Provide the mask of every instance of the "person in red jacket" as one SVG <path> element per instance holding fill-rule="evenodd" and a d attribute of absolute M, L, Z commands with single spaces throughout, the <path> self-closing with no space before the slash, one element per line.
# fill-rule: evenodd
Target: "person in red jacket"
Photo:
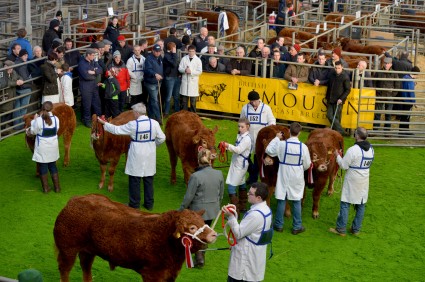
<path fill-rule="evenodd" d="M 130 85 L 130 76 L 127 68 L 125 63 L 121 60 L 121 55 L 119 51 L 115 51 L 113 54 L 113 59 L 109 65 L 108 70 L 112 68 L 114 68 L 116 72 L 115 76 L 119 83 L 121 91 L 118 97 L 118 108 L 120 113 L 124 111 L 124 107 L 126 102 L 126 98 L 128 94 L 127 91 L 129 89 Z M 106 76 L 108 76 L 108 73 L 106 73 Z"/>

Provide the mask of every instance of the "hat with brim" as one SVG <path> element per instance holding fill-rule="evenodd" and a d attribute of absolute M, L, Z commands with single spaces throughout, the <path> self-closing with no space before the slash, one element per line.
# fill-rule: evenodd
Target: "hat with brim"
<path fill-rule="evenodd" d="M 126 40 L 124 36 L 122 35 L 121 35 L 117 37 L 117 41 L 125 41 Z"/>
<path fill-rule="evenodd" d="M 4 63 L 5 66 L 10 66 L 8 67 L 15 65 L 15 63 L 14 62 L 10 60 L 6 60 Z"/>
<path fill-rule="evenodd" d="M 87 49 L 86 50 L 86 55 L 95 54 L 97 51 L 95 49 L 89 48 Z"/>
<path fill-rule="evenodd" d="M 385 57 L 384 59 L 384 63 L 392 63 L 392 58 L 390 57 Z"/>
<path fill-rule="evenodd" d="M 113 56 L 114 58 L 120 56 L 121 58 L 121 54 L 120 51 L 116 50 L 113 54 Z"/>
<path fill-rule="evenodd" d="M 152 50 L 158 52 L 160 52 L 162 50 L 160 45 L 156 44 L 154 45 Z"/>
<path fill-rule="evenodd" d="M 106 45 L 112 45 L 112 42 L 106 39 L 105 38 L 102 42 Z"/>

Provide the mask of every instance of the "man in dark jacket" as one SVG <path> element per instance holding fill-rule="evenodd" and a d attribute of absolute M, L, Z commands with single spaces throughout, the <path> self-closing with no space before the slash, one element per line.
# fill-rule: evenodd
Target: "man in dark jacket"
<path fill-rule="evenodd" d="M 381 78 L 386 80 L 374 80 L 374 88 L 386 88 L 386 90 L 376 90 L 376 97 L 388 97 L 384 100 L 376 100 L 375 105 L 375 110 L 380 111 L 384 110 L 387 111 L 391 111 L 393 108 L 392 99 L 389 97 L 395 97 L 399 91 L 392 91 L 392 89 L 401 89 L 401 81 L 393 80 L 400 78 L 397 74 L 392 71 L 392 58 L 386 57 L 384 60 L 383 70 L 387 72 L 378 72 L 375 74 L 375 78 Z M 374 120 L 379 122 L 373 124 L 375 129 L 380 126 L 381 113 L 375 113 Z M 385 121 L 391 121 L 391 114 L 385 114 Z M 383 126 L 387 128 L 391 127 L 391 124 L 387 123 Z"/>
<path fill-rule="evenodd" d="M 216 57 L 214 57 L 210 56 L 208 61 L 209 61 L 206 67 L 205 66 L 205 71 L 208 72 L 225 73 L 225 67 L 223 64 L 219 63 Z"/>
<path fill-rule="evenodd" d="M 97 75 L 101 74 L 104 71 L 102 69 L 96 61 L 94 61 L 96 52 L 94 49 L 88 48 L 84 57 L 85 58 L 81 58 L 79 64 L 78 68 L 79 78 L 79 90 L 80 88 L 82 106 L 81 117 L 83 124 L 87 127 L 91 128 L 91 119 L 92 109 L 95 114 L 101 115 L 101 110 L 97 81 L 96 82 Z"/>
<path fill-rule="evenodd" d="M 133 55 L 133 50 L 132 46 L 128 45 L 124 36 L 123 35 L 119 35 L 117 39 L 118 41 L 118 45 L 116 49 L 116 50 L 120 52 L 122 61 L 125 62 Z"/>
<path fill-rule="evenodd" d="M 316 86 L 323 85 L 327 85 L 328 83 L 328 79 L 330 70 L 329 68 L 317 67 L 312 67 L 309 74 L 308 79 L 309 82 Z M 314 65 L 321 66 L 325 66 L 326 62 L 326 57 L 324 53 L 319 53 L 318 55 L 318 59 L 314 64 Z"/>
<path fill-rule="evenodd" d="M 16 125 L 23 122 L 22 118 L 27 112 L 27 106 L 30 102 L 32 89 L 32 82 L 27 82 L 31 77 L 28 69 L 27 64 L 15 68 L 15 70 L 25 83 L 17 87 L 16 92 L 17 97 L 21 96 L 23 97 L 16 100 L 15 101 L 14 109 L 18 109 L 14 112 L 13 117 L 18 119 L 14 120 L 14 125 Z M 15 64 L 19 64 L 27 62 L 28 58 L 28 53 L 25 49 L 21 49 L 19 56 L 15 61 Z M 15 127 L 15 130 L 19 130 L 24 127 L 23 123 L 20 127 Z"/>
<path fill-rule="evenodd" d="M 236 59 L 232 58 L 229 63 L 226 67 L 226 72 L 233 75 L 250 75 L 251 73 L 252 65 L 252 61 L 251 60 L 241 59 L 245 57 L 245 50 L 243 47 L 239 46 L 236 50 L 236 56 L 241 58 Z"/>
<path fill-rule="evenodd" d="M 158 121 L 162 126 L 161 114 L 159 109 L 158 96 L 158 92 L 162 82 L 164 76 L 163 71 L 163 64 L 161 54 L 161 48 L 157 43 L 153 47 L 152 52 L 147 57 L 145 61 L 145 65 L 144 78 L 145 86 L 148 93 L 148 109 L 149 117 L 154 119 Z"/>
<path fill-rule="evenodd" d="M 328 86 L 326 94 L 327 106 L 327 118 L 331 124 L 331 128 L 336 130 L 344 136 L 347 136 L 347 134 L 344 130 L 341 125 L 341 114 L 343 105 L 350 92 L 351 88 L 350 80 L 348 76 L 344 73 L 343 67 L 341 62 L 337 61 L 335 64 L 335 71 L 330 73 L 329 78 Z"/>
<path fill-rule="evenodd" d="M 56 38 L 60 39 L 58 34 L 60 23 L 57 19 L 54 19 L 50 22 L 49 27 L 49 28 L 45 33 L 42 40 L 42 47 L 45 53 L 47 54 L 47 53 L 51 47 L 53 40 Z"/>
<path fill-rule="evenodd" d="M 200 30 L 200 34 L 196 36 L 195 37 L 192 42 L 192 46 L 193 44 L 196 48 L 196 52 L 199 53 L 200 53 L 202 49 L 208 45 L 208 39 L 207 41 L 208 35 L 208 29 L 205 27 L 201 27 Z"/>
<path fill-rule="evenodd" d="M 182 48 L 182 44 L 181 40 L 176 37 L 176 28 L 172 27 L 169 31 L 169 35 L 164 41 L 164 48 L 167 48 L 167 44 L 170 42 L 174 42 L 176 45 L 177 50 L 180 50 Z"/>
<path fill-rule="evenodd" d="M 6 70 L 0 73 L 1 76 L 2 74 L 1 85 L 2 88 L 6 88 L 0 97 L 0 114 L 2 114 L 13 110 L 14 106 L 14 102 L 12 101 L 7 102 L 15 97 L 16 93 L 16 86 L 19 86 L 23 84 L 23 80 L 16 72 L 12 67 L 15 63 L 7 59 L 4 63 Z M 1 116 L 1 123 L 4 123 L 12 119 L 13 113 L 9 113 Z M 5 129 L 9 124 L 4 124 L 0 129 Z M 0 68 L 4 67 L 0 63 Z"/>
<path fill-rule="evenodd" d="M 112 42 L 112 49 L 111 53 L 113 53 L 116 49 L 118 45 L 118 40 L 117 40 L 120 35 L 120 28 L 118 22 L 118 18 L 115 16 L 113 16 L 111 21 L 108 25 L 104 33 L 104 39 L 106 39 Z"/>
<path fill-rule="evenodd" d="M 20 44 L 18 43 L 13 43 L 11 47 L 11 52 L 6 58 L 6 60 L 11 60 L 9 61 L 15 62 L 15 61 L 19 56 L 19 52 L 20 52 L 22 48 Z"/>
<path fill-rule="evenodd" d="M 401 71 L 410 72 L 413 67 L 412 62 L 408 59 L 409 53 L 406 51 L 401 51 L 399 55 L 399 59 L 398 59 L 394 57 L 393 59 L 391 56 L 388 52 L 385 52 L 385 56 L 391 58 L 392 58 L 392 65 L 392 69 L 395 71 Z M 398 74 L 398 75 L 401 79 L 406 74 Z"/>

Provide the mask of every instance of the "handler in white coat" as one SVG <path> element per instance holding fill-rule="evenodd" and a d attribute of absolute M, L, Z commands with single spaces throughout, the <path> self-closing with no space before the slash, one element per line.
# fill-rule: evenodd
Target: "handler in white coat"
<path fill-rule="evenodd" d="M 196 101 L 199 94 L 198 84 L 199 82 L 199 78 L 202 73 L 202 63 L 200 59 L 196 54 L 196 47 L 191 44 L 188 48 L 188 55 L 184 56 L 181 61 L 178 68 L 179 72 L 183 74 L 182 77 L 182 81 L 180 89 L 180 93 L 182 96 L 182 110 L 188 110 L 188 101 L 190 98 L 190 106 L 189 110 L 196 113 Z"/>
<path fill-rule="evenodd" d="M 347 170 L 343 185 L 339 212 L 336 224 L 336 228 L 330 228 L 329 231 L 342 236 L 346 236 L 346 227 L 348 220 L 350 204 L 353 204 L 356 214 L 351 226 L 350 231 L 353 235 L 358 235 L 361 228 L 365 210 L 365 205 L 368 199 L 369 185 L 369 171 L 374 158 L 374 151 L 370 143 L 366 140 L 368 136 L 367 130 L 363 127 L 359 127 L 355 130 L 354 137 L 356 141 L 355 145 L 349 148 L 343 158 L 342 158 L 337 150 L 334 152 L 338 164 L 342 169 Z"/>
<path fill-rule="evenodd" d="M 139 103 L 132 106 L 134 112 L 137 119 L 120 126 L 113 125 L 98 118 L 98 122 L 105 124 L 104 129 L 109 132 L 116 135 L 129 135 L 132 139 L 129 150 L 126 165 L 125 172 L 129 177 L 129 206 L 138 209 L 140 208 L 140 185 L 141 179 L 143 179 L 144 189 L 144 202 L 143 206 L 148 210 L 153 210 L 154 198 L 153 182 L 156 171 L 156 147 L 163 143 L 166 137 L 162 131 L 159 124 L 156 120 L 146 117 L 146 107 L 143 103 Z"/>
<path fill-rule="evenodd" d="M 258 133 L 261 129 L 269 125 L 276 125 L 276 120 L 271 109 L 269 105 L 263 103 L 260 99 L 259 93 L 254 90 L 248 93 L 248 97 L 249 103 L 243 106 L 240 116 L 242 118 L 246 118 L 250 123 L 250 129 L 249 131 L 253 141 L 253 146 L 251 151 L 254 155 L 254 162 L 250 164 L 249 173 L 249 177 L 247 183 L 248 184 L 254 183 L 258 180 L 259 168 L 257 160 L 255 153 L 255 146 Z"/>
<path fill-rule="evenodd" d="M 253 145 L 251 137 L 249 134 L 250 123 L 247 119 L 241 118 L 238 122 L 238 127 L 239 131 L 236 139 L 235 146 L 226 142 L 224 143 L 227 150 L 233 153 L 231 163 L 226 180 L 226 184 L 228 184 L 228 192 L 231 203 L 238 206 L 238 211 L 246 212 L 247 194 L 246 190 L 245 177 L 249 165 L 248 160 L 250 156 L 251 149 Z M 239 199 L 236 194 L 236 190 L 239 185 Z"/>
<path fill-rule="evenodd" d="M 31 122 L 31 127 L 27 129 L 27 135 L 36 135 L 34 151 L 32 160 L 36 162 L 38 166 L 43 190 L 44 193 L 48 193 L 51 190 L 48 185 L 48 171 L 50 171 L 56 192 L 60 192 L 59 179 L 56 162 L 59 158 L 59 149 L 57 133 L 59 129 L 59 119 L 52 114 L 53 104 L 49 101 L 45 101 L 42 106 L 41 117 L 36 114 Z"/>
<path fill-rule="evenodd" d="M 133 105 L 142 102 L 142 84 L 144 73 L 144 69 L 145 57 L 141 55 L 141 47 L 137 45 L 133 47 L 133 55 L 127 61 L 126 66 L 129 72 L 130 80 L 130 85 L 129 92 L 131 96 L 131 104 Z"/>
<path fill-rule="evenodd" d="M 293 217 L 293 223 L 292 234 L 296 235 L 305 231 L 305 229 L 302 225 L 301 210 L 301 202 L 305 185 L 304 175 L 304 171 L 310 167 L 311 161 L 308 147 L 299 140 L 298 137 L 302 129 L 301 125 L 295 122 L 290 125 L 290 138 L 284 141 L 280 141 L 283 137 L 282 133 L 277 133 L 276 137 L 270 142 L 266 149 L 266 153 L 273 157 L 278 156 L 279 162 L 279 167 L 275 194 L 277 201 L 277 207 L 274 224 L 274 229 L 279 232 L 283 232 L 284 216 L 283 218 L 286 200 L 290 200 L 293 205 L 292 211 Z"/>
<path fill-rule="evenodd" d="M 225 206 L 221 209 L 228 217 L 228 223 L 237 240 L 237 244 L 231 248 L 231 254 L 228 273 L 228 282 L 245 281 L 260 281 L 264 280 L 266 262 L 267 244 L 271 242 L 272 229 L 272 214 L 270 209 L 267 205 L 266 200 L 268 196 L 268 188 L 266 184 L 262 183 L 253 183 L 249 190 L 248 201 L 252 205 L 250 209 L 245 215 L 239 224 L 234 214 Z"/>

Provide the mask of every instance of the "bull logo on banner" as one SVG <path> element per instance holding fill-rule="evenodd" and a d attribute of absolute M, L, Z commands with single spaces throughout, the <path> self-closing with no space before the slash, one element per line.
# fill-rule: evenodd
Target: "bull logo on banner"
<path fill-rule="evenodd" d="M 214 100 L 214 104 L 218 104 L 218 100 L 223 91 L 226 89 L 227 85 L 225 83 L 222 83 L 213 85 L 200 84 L 199 87 L 199 101 L 202 101 L 202 97 L 204 96 L 208 97 L 212 96 Z"/>

